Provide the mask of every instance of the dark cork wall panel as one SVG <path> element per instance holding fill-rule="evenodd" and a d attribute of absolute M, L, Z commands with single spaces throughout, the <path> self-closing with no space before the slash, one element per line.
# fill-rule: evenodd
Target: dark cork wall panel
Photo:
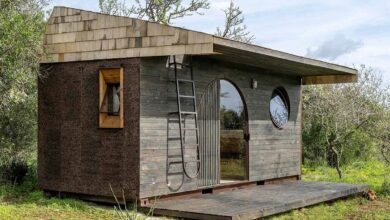
<path fill-rule="evenodd" d="M 44 77 L 39 80 L 39 117 L 38 164 L 39 186 L 44 190 L 112 198 L 110 183 L 118 196 L 124 189 L 126 199 L 131 200 L 138 198 L 139 184 L 139 121 L 140 110 L 139 65 L 140 61 L 137 57 L 129 59 L 124 59 L 63 63 L 42 65 L 42 71 L 46 72 Z M 125 120 L 123 129 L 99 129 L 99 71 L 100 67 L 124 67 L 124 116 Z"/>

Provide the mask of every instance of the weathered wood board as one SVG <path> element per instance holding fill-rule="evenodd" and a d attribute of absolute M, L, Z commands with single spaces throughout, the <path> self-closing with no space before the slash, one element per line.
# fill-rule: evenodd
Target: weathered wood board
<path fill-rule="evenodd" d="M 197 196 L 170 200 L 160 200 L 148 207 L 153 207 L 155 215 L 169 216 L 174 217 L 196 219 L 231 219 L 236 220 L 255 219 L 276 214 L 311 205 L 357 194 L 367 190 L 369 186 L 363 185 L 356 185 L 340 183 L 312 182 L 295 181 L 269 185 L 257 186 L 241 189 Z"/>

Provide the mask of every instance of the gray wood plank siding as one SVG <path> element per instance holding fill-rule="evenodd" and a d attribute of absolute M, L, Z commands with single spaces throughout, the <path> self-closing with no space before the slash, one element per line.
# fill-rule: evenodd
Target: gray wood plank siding
<path fill-rule="evenodd" d="M 299 78 L 281 74 L 269 73 L 265 70 L 245 67 L 217 61 L 203 57 L 197 57 L 193 60 L 198 102 L 210 83 L 217 79 L 227 79 L 236 85 L 242 93 L 248 109 L 249 129 L 250 138 L 249 145 L 249 181 L 256 181 L 296 175 L 300 175 L 301 153 L 301 87 Z M 168 129 L 171 125 L 168 121 L 168 113 L 177 111 L 176 94 L 174 79 L 174 73 L 166 68 L 166 57 L 141 58 L 140 83 L 140 189 L 140 198 L 150 197 L 198 189 L 197 180 L 190 180 L 180 175 L 167 177 L 167 155 L 174 151 L 179 152 L 179 142 L 170 141 L 168 136 L 180 135 L 178 130 Z M 270 119 L 269 110 L 269 103 L 273 90 L 282 85 L 288 93 L 291 107 L 288 125 L 282 130 L 276 128 Z M 255 79 L 259 82 L 257 89 L 251 89 L 251 79 Z M 173 170 L 181 172 L 181 166 L 170 168 L 169 173 Z"/>

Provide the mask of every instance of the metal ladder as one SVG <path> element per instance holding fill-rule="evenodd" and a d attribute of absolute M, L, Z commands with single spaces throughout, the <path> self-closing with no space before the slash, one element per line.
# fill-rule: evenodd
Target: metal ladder
<path fill-rule="evenodd" d="M 177 99 L 178 111 L 169 113 L 169 114 L 174 115 L 178 115 L 179 121 L 180 138 L 181 152 L 181 160 L 177 161 L 173 161 L 169 163 L 169 167 L 172 164 L 182 164 L 183 171 L 188 178 L 193 179 L 197 177 L 199 173 L 200 169 L 199 144 L 199 136 L 198 119 L 196 99 L 196 94 L 192 63 L 192 59 L 190 56 L 188 64 L 176 62 L 176 56 L 171 56 L 168 61 L 169 69 L 173 66 L 175 74 L 176 87 Z M 178 79 L 178 65 L 180 65 L 181 69 L 189 68 L 190 74 L 191 79 Z M 186 161 L 186 147 L 195 147 L 196 151 L 196 159 L 194 160 Z M 182 111 L 182 99 L 188 99 L 192 100 L 193 106 L 193 111 Z M 186 131 L 191 131 L 189 130 L 195 131 L 196 139 L 196 143 L 186 143 Z M 180 93 L 180 88 L 184 84 L 191 84 L 192 90 L 192 95 L 184 95 Z M 196 163 L 196 172 L 192 175 L 188 172 L 187 167 L 188 164 L 193 164 Z M 186 127 L 185 121 L 190 115 L 194 121 L 194 126 L 190 128 Z M 173 62 L 171 62 L 171 58 L 173 58 Z"/>

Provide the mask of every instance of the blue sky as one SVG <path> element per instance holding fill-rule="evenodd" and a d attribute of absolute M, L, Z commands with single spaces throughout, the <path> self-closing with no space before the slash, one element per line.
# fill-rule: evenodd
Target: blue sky
<path fill-rule="evenodd" d="M 225 106 L 224 107 L 229 110 L 233 110 L 240 114 L 243 109 L 244 104 L 243 103 L 241 96 L 236 88 L 230 82 L 225 80 L 221 80 L 220 83 L 221 88 L 220 93 L 221 97 L 220 104 L 221 107 Z"/>
<path fill-rule="evenodd" d="M 390 85 L 390 0 L 318 0 L 314 1 L 306 0 L 291 0 L 287 1 L 265 0 L 250 1 L 246 0 L 234 0 L 244 12 L 246 26 L 256 37 L 255 44 L 299 55 L 306 56 L 343 65 L 350 66 L 363 64 L 373 67 L 383 74 L 385 84 Z M 217 26 L 221 26 L 224 21 L 224 15 L 222 9 L 229 5 L 230 0 L 211 0 L 211 9 L 205 12 L 204 16 L 196 15 L 175 21 L 174 25 L 214 34 Z M 98 0 L 53 0 L 52 5 L 62 5 L 94 11 L 98 11 Z"/>

